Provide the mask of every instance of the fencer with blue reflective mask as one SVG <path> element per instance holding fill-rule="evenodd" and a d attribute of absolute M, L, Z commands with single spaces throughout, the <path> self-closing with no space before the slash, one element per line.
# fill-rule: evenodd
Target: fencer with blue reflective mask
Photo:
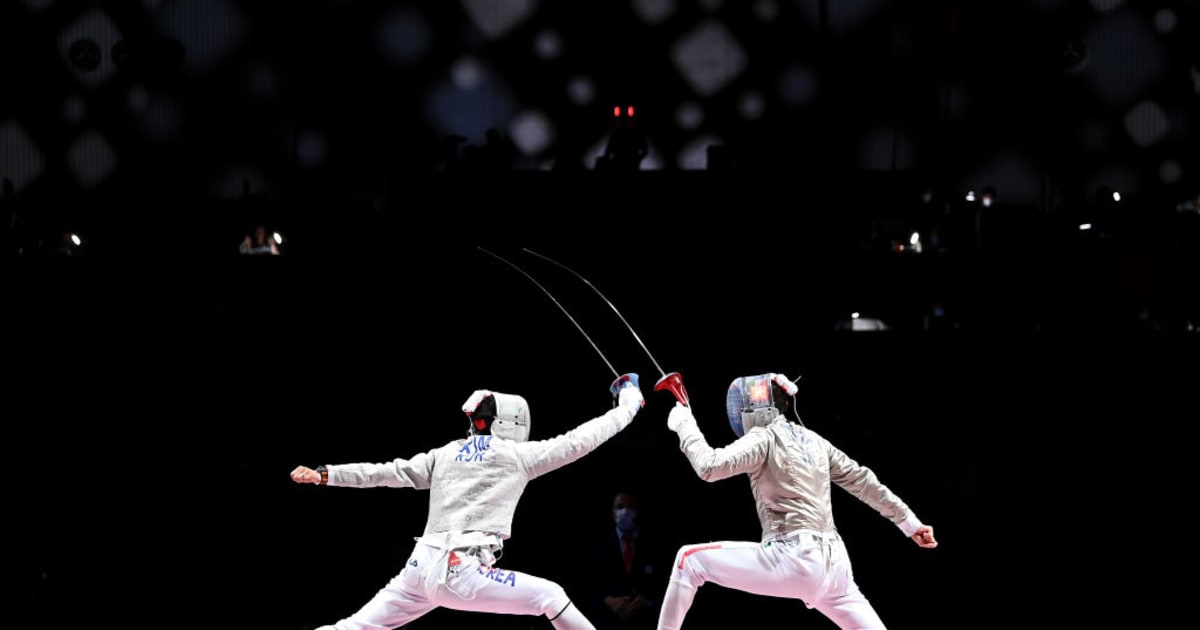
<path fill-rule="evenodd" d="M 658 623 L 658 630 L 679 630 L 700 586 L 709 582 L 747 593 L 802 600 L 808 608 L 814 608 L 842 629 L 884 629 L 884 624 L 855 581 L 846 546 L 837 530 L 832 511 L 832 486 L 839 486 L 886 518 L 922 548 L 936 548 L 933 528 L 920 520 L 909 506 L 878 480 L 874 473 L 802 423 L 797 412 L 793 421 L 786 414 L 798 389 L 795 383 L 781 374 L 768 373 L 734 379 L 726 393 L 727 418 L 738 439 L 724 447 L 712 448 L 698 426 L 691 408 L 678 401 L 668 416 L 668 427 L 678 435 L 680 447 L 696 474 L 705 481 L 713 482 L 742 474 L 748 475 L 762 530 L 760 542 L 725 541 L 683 546 L 677 553 Z"/>
<path fill-rule="evenodd" d="M 510 539 L 515 510 L 528 482 L 585 456 L 627 427 L 644 404 L 636 373 L 621 375 L 609 388 L 616 401 L 613 409 L 553 438 L 531 442 L 529 407 L 524 397 L 477 389 L 461 407 L 469 422 L 467 437 L 414 456 L 385 463 L 362 463 L 322 466 L 314 470 L 300 465 L 291 474 L 293 481 L 339 487 L 387 487 L 429 490 L 429 510 L 423 535 L 418 538 L 404 568 L 355 613 L 322 629 L 351 630 L 376 630 L 398 628 L 441 606 L 457 610 L 546 617 L 557 630 L 594 630 L 588 619 L 574 606 L 562 586 L 550 580 L 517 571 L 504 570 L 497 565 L 505 540 Z"/>

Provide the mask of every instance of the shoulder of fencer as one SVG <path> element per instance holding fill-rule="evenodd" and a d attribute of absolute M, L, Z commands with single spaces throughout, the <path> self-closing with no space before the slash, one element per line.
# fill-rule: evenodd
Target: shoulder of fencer
<path fill-rule="evenodd" d="M 813 439 L 822 440 L 824 439 L 806 427 L 790 421 L 785 416 L 780 416 L 768 425 L 752 427 L 743 435 L 743 439 L 753 435 L 763 439 L 769 436 L 779 436 L 785 438 L 796 435 L 798 432 L 804 434 Z"/>
<path fill-rule="evenodd" d="M 801 425 L 793 423 L 798 430 L 802 432 L 811 439 L 818 440 L 824 442 L 828 442 L 828 440 L 820 433 L 805 425 Z"/>
<path fill-rule="evenodd" d="M 733 442 L 746 444 L 756 442 L 772 442 L 776 440 L 775 433 L 771 427 L 754 427 L 744 432 L 746 433 L 739 437 Z"/>
<path fill-rule="evenodd" d="M 434 447 L 422 454 L 432 457 L 437 457 L 439 453 L 447 452 L 456 453 L 462 449 L 467 444 L 474 441 L 476 436 L 460 438 L 447 442 L 440 446 Z"/>
<path fill-rule="evenodd" d="M 570 432 L 565 432 L 553 436 L 536 439 L 530 439 L 520 442 L 509 440 L 503 440 L 504 444 L 523 450 L 536 450 L 546 447 L 555 442 L 566 438 Z"/>
<path fill-rule="evenodd" d="M 602 426 L 602 422 L 618 415 L 630 413 L 618 405 L 609 410 L 567 430 L 552 436 L 536 439 L 531 439 L 521 442 L 507 441 L 511 444 L 518 445 L 523 448 L 537 447 L 544 446 L 579 435 L 583 432 L 593 431 L 597 430 Z"/>
<path fill-rule="evenodd" d="M 765 425 L 759 426 L 755 426 L 746 431 L 745 436 L 757 433 L 761 434 L 772 433 L 786 427 L 788 422 L 785 416 L 778 416 L 776 419 Z"/>

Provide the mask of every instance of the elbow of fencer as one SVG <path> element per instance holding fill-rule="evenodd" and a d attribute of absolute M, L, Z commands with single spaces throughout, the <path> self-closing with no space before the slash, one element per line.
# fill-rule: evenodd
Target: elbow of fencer
<path fill-rule="evenodd" d="M 706 465 L 695 466 L 694 469 L 698 477 L 705 482 L 713 482 L 717 480 L 716 471 L 715 467 Z"/>

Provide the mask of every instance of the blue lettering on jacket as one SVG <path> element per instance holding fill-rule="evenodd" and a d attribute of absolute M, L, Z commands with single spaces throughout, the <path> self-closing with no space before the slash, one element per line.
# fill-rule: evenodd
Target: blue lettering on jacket
<path fill-rule="evenodd" d="M 484 452 L 488 449 L 493 436 L 489 435 L 485 436 L 475 436 L 469 439 L 464 443 L 454 461 L 482 461 Z"/>

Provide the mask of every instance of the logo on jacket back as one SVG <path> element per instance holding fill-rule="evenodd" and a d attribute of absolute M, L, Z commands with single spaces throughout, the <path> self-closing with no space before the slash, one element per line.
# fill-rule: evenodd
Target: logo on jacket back
<path fill-rule="evenodd" d="M 470 438 L 464 443 L 454 461 L 482 461 L 484 452 L 488 449 L 493 436 L 488 435 L 484 436 L 475 436 Z"/>

